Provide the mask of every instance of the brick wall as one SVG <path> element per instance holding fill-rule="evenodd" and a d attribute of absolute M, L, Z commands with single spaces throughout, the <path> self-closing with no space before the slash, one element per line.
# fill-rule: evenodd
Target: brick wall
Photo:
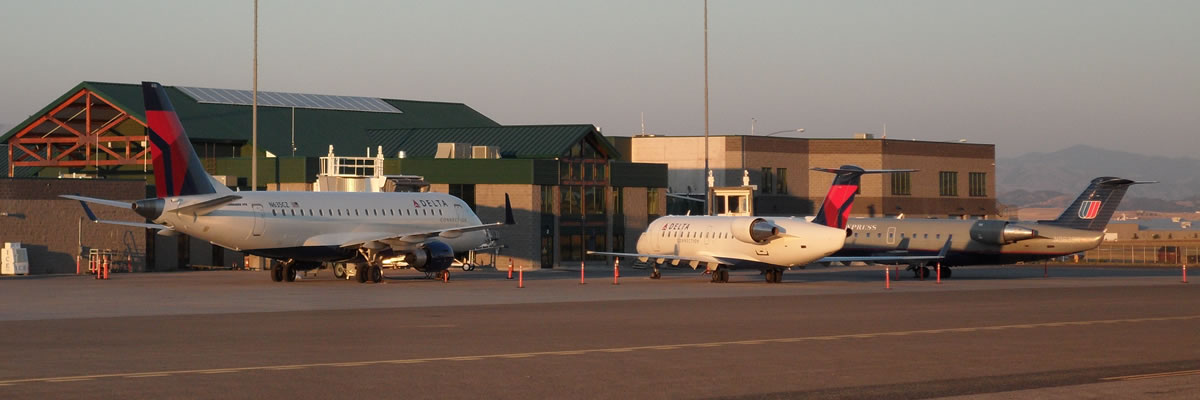
<path fill-rule="evenodd" d="M 145 270 L 146 229 L 89 222 L 78 201 L 63 199 L 57 196 L 61 194 L 78 194 L 84 196 L 129 201 L 145 198 L 146 184 L 142 181 L 43 179 L 0 179 L 0 212 L 8 215 L 0 217 L 0 242 L 20 242 L 28 250 L 31 274 L 75 273 L 75 259 L 80 241 L 85 249 L 111 249 L 121 253 L 121 258 L 132 255 L 136 270 Z M 130 210 L 97 205 L 90 205 L 99 219 L 141 222 L 145 221 Z"/>

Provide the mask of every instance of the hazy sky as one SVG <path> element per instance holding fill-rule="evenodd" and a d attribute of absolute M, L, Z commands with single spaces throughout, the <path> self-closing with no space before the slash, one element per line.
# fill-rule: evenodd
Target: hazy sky
<path fill-rule="evenodd" d="M 886 122 L 889 138 L 996 143 L 1000 157 L 1083 144 L 1149 154 L 1200 157 L 1200 1 L 713 1 L 709 3 L 710 133 L 747 134 L 755 117 L 759 134 L 804 127 L 810 137 L 848 137 L 855 132 L 879 133 Z M 703 2 L 698 0 L 507 1 L 260 1 L 260 90 L 463 102 L 503 124 L 592 123 L 611 136 L 639 133 L 639 113 L 644 112 L 647 133 L 675 135 L 703 135 Z M 149 79 L 172 85 L 250 89 L 252 53 L 252 0 L 168 1 L 152 0 L 62 1 L 0 0 L 0 124 L 14 125 L 83 80 L 135 83 Z"/>

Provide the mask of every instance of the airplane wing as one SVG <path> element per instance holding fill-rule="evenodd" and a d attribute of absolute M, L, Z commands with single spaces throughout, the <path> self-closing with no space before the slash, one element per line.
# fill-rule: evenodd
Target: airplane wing
<path fill-rule="evenodd" d="M 868 262 L 881 262 L 879 263 L 910 261 L 921 261 L 925 260 L 929 261 L 940 260 L 944 259 L 948 253 L 951 246 L 952 235 L 949 235 L 944 245 L 940 250 L 938 255 L 924 256 L 911 256 L 902 254 L 878 256 L 844 257 L 826 257 L 813 262 L 853 262 L 857 261 Z"/>
<path fill-rule="evenodd" d="M 585 252 L 590 255 L 602 255 L 618 257 L 636 258 L 640 261 L 655 260 L 655 262 L 661 264 L 669 262 L 673 265 L 677 265 L 681 262 L 685 262 L 694 269 L 699 267 L 699 263 L 728 264 L 736 264 L 740 262 L 753 262 L 749 261 L 726 257 L 721 257 L 704 254 L 701 254 L 694 257 L 684 257 L 671 255 L 651 254 L 610 252 L 594 251 Z"/>
<path fill-rule="evenodd" d="M 215 199 L 207 200 L 177 208 L 170 211 L 182 214 L 193 214 L 197 216 L 205 215 L 231 202 L 243 198 L 238 195 L 226 195 Z"/>
<path fill-rule="evenodd" d="M 169 227 L 162 225 L 150 223 L 142 223 L 126 221 L 108 220 L 99 220 L 84 200 L 78 199 L 88 217 L 93 223 L 99 223 L 138 227 L 151 229 L 170 230 Z M 117 203 L 116 201 L 97 199 L 90 199 L 93 200 L 102 200 L 106 202 Z M 112 205 L 101 202 L 96 202 L 100 204 Z M 77 196 L 64 196 L 61 197 L 79 197 Z"/>

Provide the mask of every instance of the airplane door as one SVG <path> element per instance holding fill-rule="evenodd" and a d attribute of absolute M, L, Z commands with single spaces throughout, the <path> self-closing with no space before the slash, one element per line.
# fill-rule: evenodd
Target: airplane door
<path fill-rule="evenodd" d="M 462 205 L 458 204 L 454 204 L 455 212 L 455 216 L 458 221 L 466 222 Z"/>
<path fill-rule="evenodd" d="M 265 226 L 264 213 L 262 204 L 253 204 L 252 206 L 254 214 L 254 219 L 252 231 L 252 236 L 261 236 L 264 230 Z"/>
<path fill-rule="evenodd" d="M 895 244 L 896 236 L 896 227 L 889 227 L 887 231 L 887 234 L 886 243 L 890 245 L 891 244 Z"/>

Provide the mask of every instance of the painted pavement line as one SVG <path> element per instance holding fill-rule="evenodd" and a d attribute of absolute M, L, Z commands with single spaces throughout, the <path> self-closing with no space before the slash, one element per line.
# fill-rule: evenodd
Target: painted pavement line
<path fill-rule="evenodd" d="M 118 377 L 131 378 L 162 377 L 175 375 L 256 371 L 290 370 L 319 367 L 338 367 L 367 366 L 387 364 L 410 364 L 439 361 L 465 361 L 524 358 L 551 355 L 577 355 L 608 352 L 625 352 L 643 350 L 671 350 L 686 347 L 700 348 L 739 344 L 746 345 L 773 343 L 792 343 L 805 341 L 834 340 L 915 334 L 967 333 L 988 330 L 1023 329 L 1046 327 L 1060 327 L 1067 323 L 1074 326 L 1102 323 L 1128 323 L 1193 320 L 1200 319 L 1200 315 L 1083 321 L 1065 321 L 1025 324 L 884 332 L 784 338 L 656 345 L 557 351 L 438 357 L 428 358 L 346 362 L 336 362 L 263 366 L 139 372 L 0 380 L 0 385 L 6 386 L 21 383 L 44 382 L 55 383 Z M 1140 376 L 1107 378 L 1113 380 L 1120 378 L 1133 379 Z M 1194 373 L 1200 374 L 1198 370 L 1179 374 L 1186 375 Z"/>

